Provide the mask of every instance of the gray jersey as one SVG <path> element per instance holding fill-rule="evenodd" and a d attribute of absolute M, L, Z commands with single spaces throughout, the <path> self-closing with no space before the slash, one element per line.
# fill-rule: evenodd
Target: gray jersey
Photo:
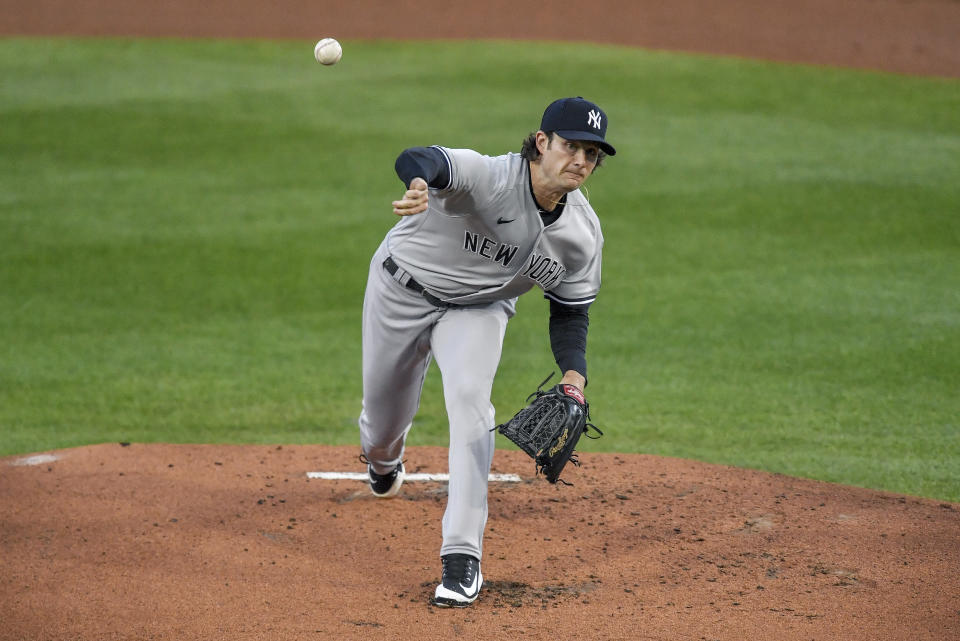
<path fill-rule="evenodd" d="M 435 147 L 443 153 L 449 165 L 450 182 L 445 188 L 430 190 L 429 208 L 424 213 L 405 217 L 389 231 L 386 242 L 393 259 L 425 288 L 440 299 L 457 304 L 479 304 L 518 297 L 535 286 L 542 287 L 547 298 L 569 305 L 587 305 L 596 298 L 601 282 L 601 256 L 603 241 L 599 219 L 580 190 L 568 193 L 565 210 L 555 222 L 545 227 L 529 187 L 529 168 L 526 160 L 514 153 L 493 157 L 482 155 L 472 150 Z"/>

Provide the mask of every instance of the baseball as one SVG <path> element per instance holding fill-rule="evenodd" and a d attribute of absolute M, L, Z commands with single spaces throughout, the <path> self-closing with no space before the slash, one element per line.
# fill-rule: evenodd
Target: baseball
<path fill-rule="evenodd" d="M 341 59 L 342 53 L 342 48 L 340 44 L 336 39 L 330 38 L 323 38 L 315 45 L 314 54 L 317 61 L 324 65 L 330 66 L 335 64 Z"/>

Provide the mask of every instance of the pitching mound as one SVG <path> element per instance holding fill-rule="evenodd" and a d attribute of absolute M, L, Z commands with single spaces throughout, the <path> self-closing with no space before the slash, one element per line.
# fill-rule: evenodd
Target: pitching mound
<path fill-rule="evenodd" d="M 493 472 L 520 475 L 520 482 L 492 482 L 483 571 L 487 583 L 478 602 L 466 610 L 437 609 L 429 603 L 439 572 L 440 521 L 446 501 L 443 481 L 408 482 L 395 500 L 375 500 L 361 481 L 308 478 L 310 472 L 361 472 L 356 447 L 106 445 L 0 460 L 0 640 L 117 639 L 481 639 L 846 639 L 883 640 L 960 638 L 960 505 L 694 462 L 648 456 L 585 453 L 583 466 L 565 475 L 575 486 L 552 486 L 533 476 L 529 458 L 516 451 L 497 451 Z M 445 448 L 411 448 L 407 456 L 408 472 L 446 473 Z"/>

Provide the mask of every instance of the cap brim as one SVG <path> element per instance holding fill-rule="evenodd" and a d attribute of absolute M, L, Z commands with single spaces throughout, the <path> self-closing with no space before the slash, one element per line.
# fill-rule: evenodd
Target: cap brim
<path fill-rule="evenodd" d="M 616 154 L 615 148 L 604 140 L 599 136 L 588 132 L 578 131 L 556 131 L 555 133 L 565 139 L 570 140 L 583 140 L 597 142 L 599 146 L 607 155 L 612 156 Z"/>

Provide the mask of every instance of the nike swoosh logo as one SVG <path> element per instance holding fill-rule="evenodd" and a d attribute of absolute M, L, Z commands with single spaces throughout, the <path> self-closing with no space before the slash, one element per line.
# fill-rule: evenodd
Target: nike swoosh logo
<path fill-rule="evenodd" d="M 496 220 L 498 225 L 512 222 L 516 219 L 505 219 L 501 217 Z"/>
<path fill-rule="evenodd" d="M 478 577 L 479 573 L 474 575 L 472 584 L 468 586 L 462 583 L 460 585 L 464 590 L 468 597 L 472 597 L 478 590 Z"/>

